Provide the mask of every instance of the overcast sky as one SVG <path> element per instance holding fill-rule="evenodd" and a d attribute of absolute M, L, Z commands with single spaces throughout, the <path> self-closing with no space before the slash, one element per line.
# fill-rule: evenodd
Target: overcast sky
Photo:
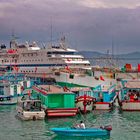
<path fill-rule="evenodd" d="M 51 41 L 51 22 L 52 24 L 52 37 L 55 41 L 59 38 L 65 34 L 67 41 L 71 47 L 80 50 L 86 50 L 97 51 L 105 53 L 108 50 L 112 51 L 112 41 L 114 45 L 114 53 L 127 53 L 133 51 L 139 51 L 140 47 L 140 0 L 0 0 L 0 43 L 9 42 L 11 37 L 12 33 L 19 37 L 18 42 L 30 41 L 29 42 L 35 41 L 39 42 L 47 43 Z"/>

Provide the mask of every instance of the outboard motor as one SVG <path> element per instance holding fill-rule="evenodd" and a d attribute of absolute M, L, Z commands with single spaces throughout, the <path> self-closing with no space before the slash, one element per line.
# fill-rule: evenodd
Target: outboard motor
<path fill-rule="evenodd" d="M 106 125 L 108 126 L 102 126 L 99 128 L 104 129 L 108 131 L 111 131 L 112 130 L 112 126 L 110 125 Z"/>
<path fill-rule="evenodd" d="M 110 125 L 106 126 L 103 128 L 109 131 L 113 130 L 112 129 L 112 126 Z"/>

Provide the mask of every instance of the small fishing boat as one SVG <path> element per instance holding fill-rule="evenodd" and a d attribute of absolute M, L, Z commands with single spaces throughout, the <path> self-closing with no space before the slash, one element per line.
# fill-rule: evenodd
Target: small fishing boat
<path fill-rule="evenodd" d="M 0 105 L 13 105 L 17 104 L 18 100 L 21 100 L 22 96 L 0 96 Z"/>
<path fill-rule="evenodd" d="M 41 101 L 39 100 L 20 100 L 22 101 L 18 102 L 17 109 L 17 116 L 23 120 L 40 120 L 45 118 L 45 113 L 43 109 L 41 107 Z"/>
<path fill-rule="evenodd" d="M 109 84 L 111 85 L 105 84 L 107 85 L 102 85 L 101 84 L 100 89 L 96 90 L 94 90 L 94 95 L 96 99 L 96 101 L 93 106 L 95 110 L 111 110 L 113 108 L 115 101 L 117 97 L 116 90 L 116 84 Z"/>
<path fill-rule="evenodd" d="M 8 73 L 10 74 L 6 74 L 0 77 L 0 105 L 13 105 L 17 104 L 18 101 L 21 100 L 22 96 L 23 96 L 28 93 L 25 92 L 28 92 L 32 86 L 33 85 L 33 81 L 29 80 L 23 78 L 23 75 L 16 75 L 12 74 Z"/>
<path fill-rule="evenodd" d="M 86 129 L 78 128 L 72 128 L 68 127 L 64 128 L 51 128 L 51 132 L 52 131 L 59 135 L 74 136 L 105 136 L 110 135 L 110 130 L 111 132 L 112 128 L 109 124 L 109 126 L 106 126 L 98 128 L 84 128 Z"/>
<path fill-rule="evenodd" d="M 92 111 L 93 107 L 94 100 L 95 100 L 93 91 L 89 88 L 87 87 L 73 87 L 75 88 L 71 88 L 71 91 L 75 93 L 76 93 L 76 98 L 75 103 L 76 101 L 76 107 L 83 113 L 89 112 Z"/>
<path fill-rule="evenodd" d="M 121 90 L 121 96 L 119 100 L 119 104 L 120 104 L 122 110 L 125 111 L 140 111 L 140 81 L 138 80 L 122 80 L 121 83 L 122 81 L 123 88 Z"/>

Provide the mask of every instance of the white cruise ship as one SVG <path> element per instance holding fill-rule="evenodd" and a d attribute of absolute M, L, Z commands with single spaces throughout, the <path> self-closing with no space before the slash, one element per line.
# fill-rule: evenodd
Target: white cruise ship
<path fill-rule="evenodd" d="M 55 45 L 51 44 L 46 48 L 41 48 L 34 42 L 31 44 L 26 43 L 22 45 L 17 43 L 14 39 L 10 43 L 10 47 L 9 49 L 4 46 L 1 46 L 0 53 L 0 61 L 1 67 L 5 67 L 14 71 L 17 73 L 24 73 L 29 75 L 33 77 L 39 75 L 44 78 L 43 74 L 54 73 L 53 76 L 58 84 L 62 86 L 74 87 L 77 86 L 86 86 L 95 88 L 99 85 L 114 83 L 115 78 L 106 77 L 106 75 L 111 73 L 104 73 L 101 71 L 96 71 L 92 72 L 91 66 L 89 60 L 87 60 L 81 55 L 79 55 L 77 51 L 68 47 L 65 41 L 65 38 L 62 38 L 59 44 Z M 100 79 L 100 78 L 103 74 L 104 78 L 105 79 Z"/>
<path fill-rule="evenodd" d="M 78 68 L 82 67 L 86 68 L 90 68 L 90 62 L 87 60 L 81 55 L 77 54 L 77 51 L 73 49 L 69 48 L 65 42 L 65 38 L 62 38 L 59 44 L 57 45 L 50 45 L 46 48 L 41 48 L 36 44 L 38 43 L 34 42 L 31 44 L 26 43 L 23 45 L 17 44 L 16 40 L 12 40 L 10 43 L 10 47 L 8 50 L 5 46 L 1 46 L 0 53 L 0 61 L 1 67 L 5 66 L 6 67 L 9 69 L 11 68 L 11 69 L 15 70 L 19 73 L 46 73 L 49 69 L 54 68 L 63 68 L 67 66 L 73 68 Z"/>

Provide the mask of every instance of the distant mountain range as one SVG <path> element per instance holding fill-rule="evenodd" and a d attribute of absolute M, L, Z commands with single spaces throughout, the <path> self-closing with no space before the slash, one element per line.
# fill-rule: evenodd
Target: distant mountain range
<path fill-rule="evenodd" d="M 106 54 L 94 51 L 80 51 L 80 55 L 81 53 L 84 57 L 88 58 L 92 58 L 107 57 L 112 56 L 112 54 Z M 139 59 L 140 61 L 140 52 L 131 52 L 133 53 L 121 54 L 117 55 L 113 55 L 114 58 L 127 58 L 132 59 L 130 58 L 135 59 Z"/>
<path fill-rule="evenodd" d="M 102 65 L 102 66 L 106 64 L 104 63 L 108 63 L 107 57 L 108 58 L 112 58 L 112 57 L 116 59 L 112 60 L 112 63 L 115 63 L 116 65 L 123 66 L 127 63 L 129 63 L 136 67 L 138 63 L 139 65 L 140 63 L 140 52 L 135 52 L 124 54 L 120 54 L 111 56 L 113 55 L 111 54 L 106 54 L 98 52 L 92 51 L 80 51 L 80 55 L 81 53 L 85 58 L 89 59 L 92 65 Z M 97 62 L 95 62 L 97 57 L 97 60 L 99 57 L 100 61 L 100 64 L 98 63 L 99 61 Z M 102 60 L 102 64 L 101 62 Z"/>

